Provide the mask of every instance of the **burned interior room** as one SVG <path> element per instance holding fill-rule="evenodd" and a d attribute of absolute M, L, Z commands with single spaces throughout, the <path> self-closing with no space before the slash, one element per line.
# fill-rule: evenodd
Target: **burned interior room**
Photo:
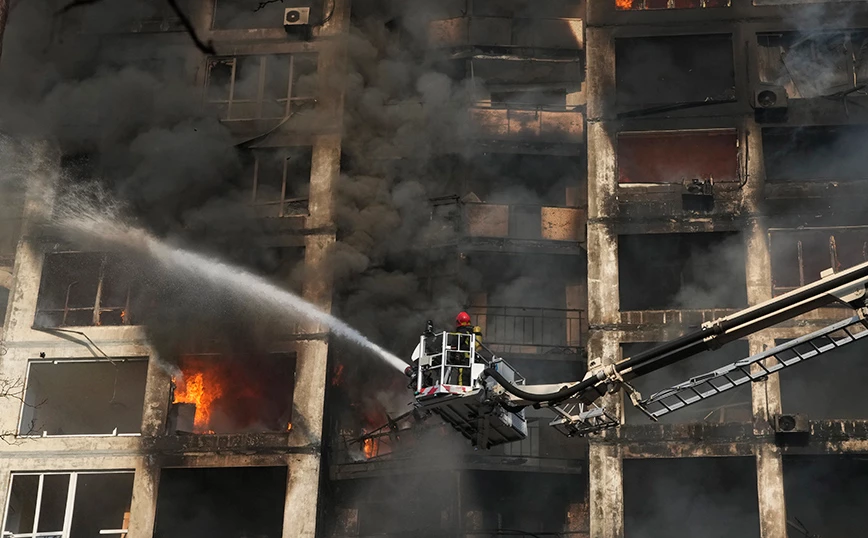
<path fill-rule="evenodd" d="M 179 375 L 173 378 L 172 404 L 169 416 L 168 433 L 214 433 L 218 434 L 269 431 L 277 432 L 288 431 L 292 428 L 292 401 L 296 363 L 294 355 L 271 353 L 258 355 L 240 356 L 228 356 L 219 354 L 199 355 L 184 355 L 178 358 Z"/>
<path fill-rule="evenodd" d="M 714 458 L 630 459 L 624 462 L 624 489 L 625 535 L 649 538 L 677 535 L 688 537 L 723 537 L 735 535 L 749 537 L 760 536 L 755 467 L 752 458 Z"/>
<path fill-rule="evenodd" d="M 618 238 L 618 257 L 620 288 L 620 302 L 622 310 L 720 309 L 736 309 L 746 306 L 745 269 L 745 250 L 742 238 L 737 233 L 719 232 L 705 233 L 623 235 Z"/>
<path fill-rule="evenodd" d="M 706 35 L 623 38 L 615 40 L 617 102 L 619 106 L 631 106 L 698 103 L 712 104 L 733 101 L 735 97 L 735 75 L 734 70 L 732 36 L 721 34 Z"/>
<path fill-rule="evenodd" d="M 154 536 L 164 538 L 181 537 L 199 533 L 217 537 L 254 536 L 269 538 L 282 536 L 283 520 L 283 501 L 287 486 L 287 467 L 255 467 L 223 468 L 168 468 L 162 470 L 157 500 Z"/>

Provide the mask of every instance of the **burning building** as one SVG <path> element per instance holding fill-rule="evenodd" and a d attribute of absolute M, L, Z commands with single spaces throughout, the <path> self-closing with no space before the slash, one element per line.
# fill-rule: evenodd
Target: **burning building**
<path fill-rule="evenodd" d="M 0 462 L 3 531 L 12 536 L 232 537 L 491 536 L 784 536 L 856 534 L 862 499 L 854 483 L 866 473 L 860 454 L 868 451 L 859 351 L 783 373 L 732 392 L 729 399 L 650 423 L 619 393 L 606 396 L 622 425 L 587 439 L 561 437 L 542 410 L 528 409 L 527 439 L 478 452 L 442 422 L 412 413 L 407 379 L 317 322 L 278 314 L 195 275 L 167 274 L 158 262 L 117 245 L 81 240 L 52 225 L 53 216 L 85 206 L 139 224 L 161 239 L 245 268 L 343 319 L 378 344 L 404 357 L 414 348 L 427 320 L 447 328 L 462 309 L 470 313 L 486 345 L 537 384 L 570 381 L 714 318 L 812 282 L 827 267 L 844 268 L 868 259 L 862 139 L 866 130 L 861 63 L 868 13 L 859 3 L 782 0 L 414 0 L 186 1 L 72 2 L 41 0 L 10 4 L 2 51 L 0 222 Z M 651 392 L 822 326 L 835 314 L 823 310 L 642 379 L 636 389 Z M 780 429 L 781 417 L 792 419 L 796 432 Z"/>

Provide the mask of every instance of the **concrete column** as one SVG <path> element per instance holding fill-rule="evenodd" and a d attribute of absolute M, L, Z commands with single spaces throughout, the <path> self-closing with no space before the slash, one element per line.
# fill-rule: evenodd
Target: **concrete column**
<path fill-rule="evenodd" d="M 616 137 L 612 126 L 604 120 L 614 95 L 615 85 L 615 65 L 614 40 L 609 29 L 589 27 L 586 31 L 587 90 L 588 212 L 587 242 L 588 256 L 588 321 L 591 327 L 618 324 L 620 320 L 619 306 L 617 233 L 610 223 L 612 217 L 617 216 L 617 180 Z M 602 436 L 591 439 L 589 446 L 589 489 L 590 537 L 595 538 L 619 538 L 623 536 L 623 499 L 622 462 L 619 445 L 606 441 L 613 436 L 613 432 L 605 432 Z M 588 344 L 589 368 L 596 368 L 616 361 L 619 356 L 619 333 L 605 329 L 592 329 Z M 602 403 L 615 414 L 620 415 L 620 399 L 619 394 L 605 397 Z"/>
<path fill-rule="evenodd" d="M 320 454 L 303 454 L 293 455 L 288 458 L 288 477 L 287 490 L 282 537 L 287 538 L 314 538 L 316 534 L 317 513 L 320 469 Z"/>
<path fill-rule="evenodd" d="M 780 450 L 774 442 L 758 442 L 755 449 L 760 526 L 761 536 L 765 538 L 786 538 L 787 533 L 782 462 Z M 747 293 L 749 304 L 756 304 L 771 298 L 771 263 L 767 235 L 767 226 L 764 218 L 752 218 L 745 232 Z M 778 375 L 774 374 L 759 382 L 752 383 L 752 403 L 754 430 L 757 435 L 768 435 L 771 431 L 770 423 L 772 416 L 781 412 L 780 380 Z M 745 195 L 745 210 L 756 209 L 762 182 L 762 170 L 749 160 L 747 168 L 751 171 Z M 759 353 L 774 346 L 774 340 L 764 333 L 749 336 L 750 354 Z M 748 146 L 753 150 L 759 145 L 748 139 Z"/>
<path fill-rule="evenodd" d="M 589 452 L 589 460 L 590 532 L 590 538 L 620 538 L 624 537 L 622 462 L 620 455 L 620 449 L 617 445 L 591 442 Z"/>
<path fill-rule="evenodd" d="M 26 176 L 27 185 L 22 216 L 22 235 L 17 248 L 7 315 L 7 322 L 4 339 L 11 342 L 25 339 L 34 320 L 43 262 L 42 252 L 36 247 L 34 235 L 38 233 L 38 220 L 51 211 L 53 200 L 53 189 L 59 174 L 59 163 L 60 155 L 50 143 L 34 143 L 28 149 L 29 168 Z"/>
<path fill-rule="evenodd" d="M 146 456 L 140 465 L 137 465 L 133 486 L 133 491 L 130 511 L 129 538 L 148 538 L 153 537 L 160 475 L 160 467 L 156 464 L 153 456 Z"/>
<path fill-rule="evenodd" d="M 756 449 L 757 481 L 759 509 L 760 532 L 761 538 L 787 538 L 786 509 L 784 494 L 784 490 L 782 460 L 780 450 L 774 443 L 760 443 Z"/>

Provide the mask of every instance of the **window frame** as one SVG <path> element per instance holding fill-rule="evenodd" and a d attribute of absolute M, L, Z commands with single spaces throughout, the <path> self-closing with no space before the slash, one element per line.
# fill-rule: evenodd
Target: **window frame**
<path fill-rule="evenodd" d="M 73 327 L 78 326 L 91 327 L 114 326 L 112 327 L 133 325 L 131 321 L 130 310 L 132 290 L 132 284 L 127 286 L 125 304 L 121 310 L 122 323 L 118 325 L 101 325 L 101 317 L 103 313 L 116 311 L 119 307 L 106 307 L 101 304 L 102 293 L 106 279 L 106 267 L 111 257 L 118 255 L 110 252 L 66 251 L 58 251 L 56 252 L 46 252 L 43 261 L 43 271 L 49 257 L 55 255 L 71 254 L 96 255 L 101 255 L 99 272 L 97 276 L 97 287 L 94 298 L 94 303 L 92 307 L 69 307 L 69 299 L 72 286 L 79 282 L 73 282 L 67 286 L 64 303 L 64 308 L 44 308 L 39 306 L 39 295 L 42 291 L 42 286 L 45 280 L 43 275 L 40 281 L 40 289 L 37 295 L 37 301 L 35 317 L 42 313 L 51 314 L 64 313 L 60 324 L 52 326 L 52 328 Z M 90 325 L 67 325 L 67 320 L 70 312 L 85 312 L 92 311 L 92 319 Z"/>
<path fill-rule="evenodd" d="M 26 401 L 28 387 L 29 387 L 32 365 L 38 363 L 44 364 L 49 363 L 109 363 L 113 361 L 122 362 L 144 362 L 149 363 L 151 357 L 124 357 L 126 358 L 106 359 L 32 359 L 27 361 L 27 365 L 16 428 L 16 438 L 26 439 L 45 438 L 69 438 L 92 437 L 142 437 L 141 431 L 144 421 L 139 426 L 139 432 L 125 433 L 97 433 L 75 434 L 49 434 L 32 430 L 22 434 L 25 408 L 30 405 Z M 143 393 L 143 410 L 147 405 L 147 392 Z M 147 391 L 147 373 L 146 371 L 145 390 Z"/>
<path fill-rule="evenodd" d="M 280 200 L 257 200 L 260 177 L 260 165 L 264 157 L 262 151 L 254 151 L 250 154 L 253 160 L 252 179 L 252 186 L 250 204 L 255 208 L 269 207 L 279 205 L 277 218 L 292 217 L 303 217 L 309 215 L 309 196 L 301 197 L 287 198 L 287 190 L 290 167 L 290 158 L 284 147 L 277 150 L 282 153 L 281 187 Z M 310 183 L 310 170 L 309 168 L 307 180 L 308 186 Z"/>
<path fill-rule="evenodd" d="M 220 121 L 280 120 L 292 116 L 292 103 L 297 102 L 316 102 L 315 96 L 296 96 L 293 91 L 295 83 L 294 78 L 296 59 L 302 55 L 317 57 L 317 53 L 311 52 L 301 53 L 269 54 L 258 54 L 227 56 L 211 56 L 206 61 L 206 74 L 204 92 L 204 100 L 207 105 L 217 108 L 220 112 Z M 286 94 L 273 100 L 278 103 L 284 103 L 284 114 L 279 117 L 263 117 L 263 104 L 269 100 L 266 96 L 266 78 L 269 58 L 279 58 L 284 57 L 289 61 Z M 259 60 L 257 77 L 256 96 L 252 99 L 235 99 L 235 93 L 238 62 L 239 58 L 255 58 Z M 229 80 L 228 95 L 225 99 L 212 99 L 208 94 L 211 88 L 213 67 L 221 63 L 230 65 L 231 71 Z M 254 104 L 257 112 L 250 117 L 244 117 L 234 118 L 232 113 L 233 105 L 249 105 Z M 225 106 L 225 112 L 221 108 Z"/>
<path fill-rule="evenodd" d="M 128 474 L 135 476 L 135 470 L 124 470 L 77 471 L 35 471 L 11 472 L 7 487 L 6 503 L 4 509 L 3 528 L 3 538 L 69 538 L 73 520 L 78 479 L 79 475 Z M 13 482 L 16 476 L 39 476 L 33 524 L 33 531 L 28 533 L 15 534 L 5 531 L 9 516 L 9 510 L 11 503 Z M 59 533 L 55 531 L 47 531 L 37 532 L 41 507 L 42 494 L 45 476 L 69 475 L 66 505 L 64 513 L 63 529 Z M 115 530 L 119 532 L 101 535 L 112 536 L 116 535 L 127 537 L 129 529 L 102 529 L 106 530 Z M 132 505 L 132 493 L 129 500 Z"/>

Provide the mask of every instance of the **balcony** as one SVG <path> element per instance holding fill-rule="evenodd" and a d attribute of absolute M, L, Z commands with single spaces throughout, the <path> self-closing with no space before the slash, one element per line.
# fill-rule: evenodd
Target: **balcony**
<path fill-rule="evenodd" d="M 584 117 L 582 112 L 576 109 L 570 110 L 563 107 L 548 107 L 500 108 L 476 106 L 469 109 L 470 118 L 478 138 L 501 142 L 545 143 L 550 144 L 584 144 Z"/>
<path fill-rule="evenodd" d="M 524 355 L 555 354 L 560 355 L 577 355 L 584 344 L 584 334 L 587 327 L 583 309 L 537 308 L 497 306 L 472 306 L 467 310 L 482 330 L 484 344 L 497 354 Z"/>
<path fill-rule="evenodd" d="M 547 426 L 548 419 L 542 422 L 537 419 L 529 419 L 529 435 L 526 440 L 486 451 L 473 450 L 460 435 L 434 416 L 420 422 L 414 419 L 412 412 L 395 418 L 391 423 L 359 435 L 350 431 L 341 431 L 330 444 L 333 463 L 330 470 L 331 478 L 337 480 L 405 473 L 407 466 L 419 461 L 426 461 L 426 471 L 471 470 L 506 470 L 578 474 L 583 472 L 585 455 L 583 444 L 574 439 L 568 439 Z"/>
<path fill-rule="evenodd" d="M 572 207 L 558 207 L 520 204 L 490 204 L 478 202 L 464 202 L 452 196 L 433 200 L 431 221 L 436 224 L 427 246 L 458 246 L 462 249 L 495 252 L 530 252 L 564 254 L 579 254 L 585 237 L 586 216 L 584 209 Z"/>
<path fill-rule="evenodd" d="M 430 48 L 461 49 L 471 47 L 505 49 L 524 51 L 534 51 L 549 49 L 557 50 L 560 55 L 570 54 L 575 55 L 584 47 L 584 29 L 583 20 L 576 18 L 520 18 L 489 16 L 465 16 L 433 21 L 428 25 L 428 40 Z"/>

